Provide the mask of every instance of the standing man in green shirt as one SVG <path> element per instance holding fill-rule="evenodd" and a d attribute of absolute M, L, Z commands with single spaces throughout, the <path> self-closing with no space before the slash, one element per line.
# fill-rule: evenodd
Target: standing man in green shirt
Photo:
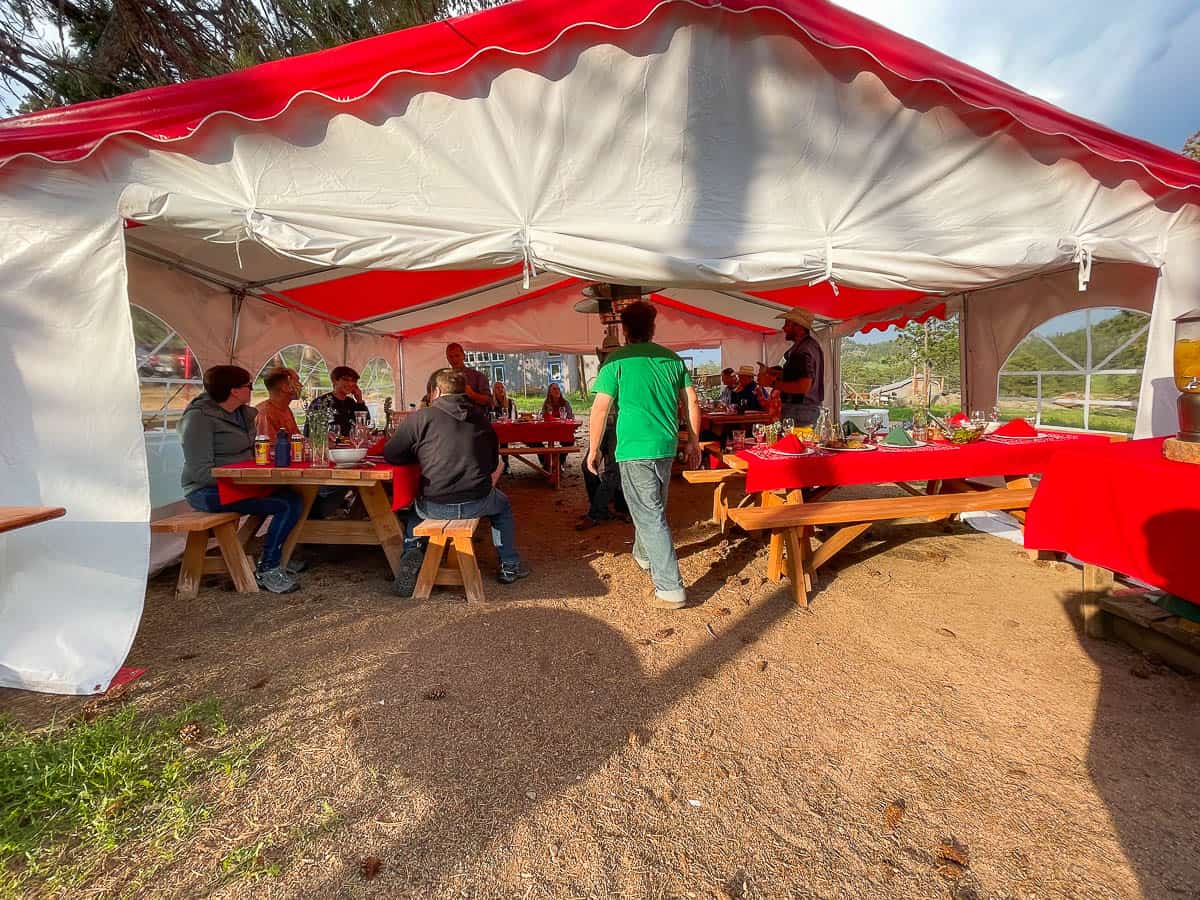
<path fill-rule="evenodd" d="M 616 457 L 625 497 L 636 529 L 632 555 L 640 567 L 649 571 L 655 587 L 649 599 L 653 605 L 672 610 L 686 606 L 686 597 L 666 513 L 668 489 L 678 442 L 678 414 L 680 399 L 686 399 L 688 438 L 685 463 L 691 468 L 698 467 L 700 456 L 698 440 L 700 412 L 696 393 L 684 363 L 677 354 L 653 342 L 657 309 L 646 301 L 637 301 L 622 310 L 621 321 L 627 345 L 609 355 L 594 384 L 595 401 L 591 412 L 588 469 L 597 474 L 600 447 L 609 409 L 615 399 L 618 404 Z"/>

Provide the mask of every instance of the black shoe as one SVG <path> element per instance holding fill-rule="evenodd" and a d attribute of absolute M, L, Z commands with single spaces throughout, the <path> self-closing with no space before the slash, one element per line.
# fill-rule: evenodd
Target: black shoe
<path fill-rule="evenodd" d="M 497 575 L 497 580 L 502 584 L 510 584 L 531 574 L 531 571 L 522 561 L 514 565 L 504 564 L 501 565 Z"/>
<path fill-rule="evenodd" d="M 411 598 L 415 589 L 418 577 L 423 561 L 423 551 L 418 548 L 410 548 L 405 550 L 400 560 L 394 584 L 395 593 L 402 598 Z"/>
<path fill-rule="evenodd" d="M 299 585 L 293 577 L 288 574 L 281 568 L 276 567 L 271 569 L 256 571 L 256 582 L 261 589 L 278 594 L 290 593 L 298 590 Z"/>

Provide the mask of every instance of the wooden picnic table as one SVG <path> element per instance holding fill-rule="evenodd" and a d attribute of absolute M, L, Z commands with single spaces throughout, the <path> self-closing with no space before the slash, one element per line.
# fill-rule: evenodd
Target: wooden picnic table
<path fill-rule="evenodd" d="M 578 451 L 575 442 L 575 432 L 581 423 L 574 420 L 549 420 L 539 421 L 497 421 L 492 424 L 501 444 L 500 454 L 507 458 L 514 458 L 546 477 L 555 490 L 561 485 L 562 460 L 565 456 Z M 540 455 L 547 457 L 548 469 L 540 464 Z M 558 447 L 548 446 L 555 442 L 566 445 Z M 543 446 L 528 446 L 536 443 Z"/>
<path fill-rule="evenodd" d="M 877 521 L 930 522 L 969 510 L 1006 510 L 1021 520 L 1035 493 L 1031 475 L 1043 471 L 1057 450 L 1090 442 L 1107 442 L 1107 437 L 1092 435 L 1048 435 L 1023 442 L 979 442 L 966 446 L 942 445 L 908 449 L 879 449 L 857 453 L 818 451 L 801 457 L 772 459 L 753 449 L 721 457 L 732 472 L 744 473 L 746 495 L 758 498 L 758 509 L 714 507 L 714 518 L 727 517 L 745 529 L 771 531 L 768 576 L 776 582 L 783 578 L 785 549 L 796 601 L 804 604 L 816 571 Z M 857 484 L 896 484 L 906 496 L 852 500 L 824 500 L 834 489 Z M 814 527 L 830 527 L 817 550 L 810 545 Z M 1003 488 L 977 479 L 994 476 L 1003 479 Z M 720 493 L 728 482 L 709 475 Z"/>
<path fill-rule="evenodd" d="M 732 413 L 723 413 L 701 412 L 701 429 L 711 429 L 715 431 L 719 427 L 723 428 L 743 425 L 768 424 L 773 420 L 769 412 L 758 412 Z"/>
<path fill-rule="evenodd" d="M 31 507 L 0 507 L 0 533 L 6 532 L 47 521 L 64 516 L 66 511 L 63 507 L 41 507 L 33 506 Z"/>
<path fill-rule="evenodd" d="M 352 544 L 381 546 L 394 575 L 398 573 L 403 549 L 404 535 L 384 487 L 393 480 L 398 469 L 412 468 L 378 464 L 346 468 L 323 468 L 304 466 L 276 467 L 241 463 L 212 469 L 219 486 L 225 478 L 237 485 L 288 487 L 300 494 L 303 500 L 303 509 L 300 520 L 285 542 L 280 566 L 287 566 L 297 544 Z M 311 520 L 307 517 L 322 487 L 338 487 L 356 491 L 368 516 L 366 520 L 345 519 Z"/>

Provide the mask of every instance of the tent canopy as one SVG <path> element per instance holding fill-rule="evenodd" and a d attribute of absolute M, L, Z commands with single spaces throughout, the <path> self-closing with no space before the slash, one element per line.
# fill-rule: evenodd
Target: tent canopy
<path fill-rule="evenodd" d="M 898 317 L 961 310 L 968 356 L 1002 360 L 1014 322 L 1031 323 L 1046 309 L 1068 309 L 1081 288 L 1152 312 L 1138 421 L 1140 434 L 1175 430 L 1170 322 L 1200 295 L 1200 164 L 1064 112 L 822 0 L 523 0 L 486 12 L 205 80 L 0 122 L 0 278 L 0 377 L 10 388 L 0 443 L 0 504 L 67 506 L 66 518 L 0 538 L 10 569 L 0 581 L 0 684 L 79 692 L 102 689 L 129 649 L 144 598 L 150 507 L 129 305 L 144 290 L 199 332 L 205 359 L 262 360 L 286 337 L 320 343 L 345 359 L 374 357 L 380 345 L 430 354 L 449 333 L 542 347 L 588 347 L 568 304 L 578 296 L 578 279 L 645 285 L 658 291 L 669 327 L 769 357 L 778 311 L 795 303 L 823 315 L 828 337 Z M 965 374 L 966 403 L 986 408 L 995 368 Z"/>

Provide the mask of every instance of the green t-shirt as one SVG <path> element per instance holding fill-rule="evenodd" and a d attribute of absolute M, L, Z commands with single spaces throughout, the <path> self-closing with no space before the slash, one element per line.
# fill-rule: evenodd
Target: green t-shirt
<path fill-rule="evenodd" d="M 679 393 L 693 382 L 681 358 L 673 352 L 652 342 L 628 345 L 612 353 L 601 367 L 593 388 L 595 392 L 612 396 L 618 404 L 616 461 L 673 458 L 678 445 Z"/>

